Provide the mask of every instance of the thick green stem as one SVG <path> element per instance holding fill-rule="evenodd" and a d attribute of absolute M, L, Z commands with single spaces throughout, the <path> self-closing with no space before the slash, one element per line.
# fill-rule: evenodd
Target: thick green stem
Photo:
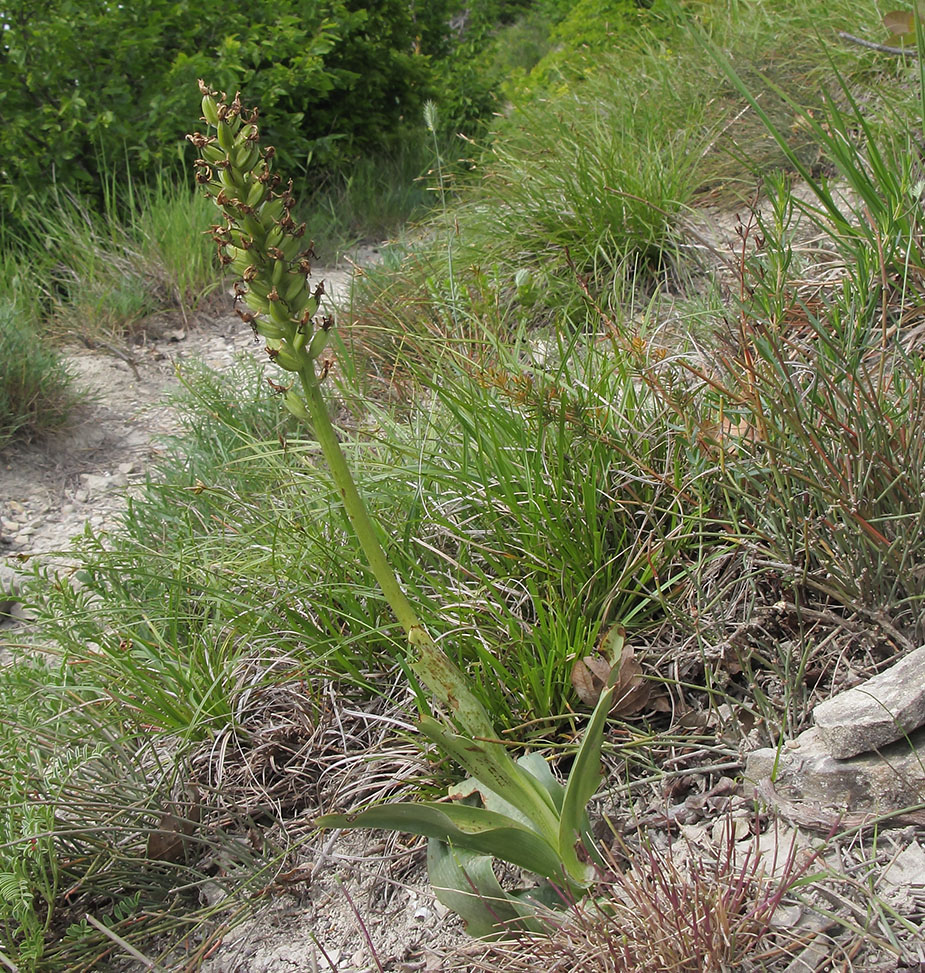
<path fill-rule="evenodd" d="M 376 579 L 397 619 L 405 631 L 412 654 L 411 667 L 424 684 L 433 692 L 463 730 L 477 738 L 492 739 L 495 735 L 493 726 L 483 706 L 470 691 L 461 672 L 432 639 L 405 595 L 383 549 L 365 504 L 360 495 L 334 429 L 313 365 L 309 362 L 299 372 L 314 433 L 326 460 L 348 517 Z"/>
<path fill-rule="evenodd" d="M 413 608 L 403 592 L 376 534 L 375 528 L 359 493 L 329 416 L 319 382 L 314 372 L 313 365 L 309 362 L 299 373 L 315 435 L 332 475 L 349 520 L 355 532 L 372 571 L 386 599 L 410 641 L 414 631 L 424 629 Z"/>

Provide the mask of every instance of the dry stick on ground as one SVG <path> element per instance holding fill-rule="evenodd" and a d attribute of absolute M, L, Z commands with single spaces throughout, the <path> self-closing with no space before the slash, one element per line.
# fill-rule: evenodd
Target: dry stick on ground
<path fill-rule="evenodd" d="M 95 350 L 99 348 L 104 348 L 130 366 L 137 381 L 142 380 L 138 370 L 139 360 L 126 349 L 124 349 L 98 338 L 92 338 L 74 331 L 71 331 L 67 333 L 76 338 L 87 348 L 91 350 Z"/>
<path fill-rule="evenodd" d="M 917 59 L 919 54 L 914 48 L 910 49 L 885 45 L 863 39 L 849 33 L 840 30 L 837 35 L 844 40 L 872 50 L 896 56 L 902 56 Z"/>

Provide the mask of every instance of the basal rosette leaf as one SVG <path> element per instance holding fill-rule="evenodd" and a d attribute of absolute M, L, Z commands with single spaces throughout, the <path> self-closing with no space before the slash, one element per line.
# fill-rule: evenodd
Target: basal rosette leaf
<path fill-rule="evenodd" d="M 403 803 L 377 806 L 355 814 L 330 814 L 319 817 L 314 823 L 319 827 L 352 829 L 359 828 L 377 828 L 415 834 L 444 841 L 456 848 L 494 857 L 554 881 L 563 881 L 562 866 L 557 850 L 533 829 L 507 816 L 483 808 L 460 803 L 444 804 L 435 802 Z"/>

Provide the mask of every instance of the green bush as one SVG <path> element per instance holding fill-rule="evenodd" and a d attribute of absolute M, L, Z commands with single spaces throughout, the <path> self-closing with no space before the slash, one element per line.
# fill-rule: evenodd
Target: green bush
<path fill-rule="evenodd" d="M 544 47 L 532 64 L 513 64 L 503 78 L 503 92 L 516 102 L 537 91 L 542 91 L 561 82 L 582 77 L 600 68 L 600 57 L 633 43 L 634 34 L 647 39 L 660 30 L 665 20 L 662 2 L 646 3 L 636 0 L 579 0 L 575 3 L 564 4 L 556 0 L 546 0 L 524 21 L 524 25 L 545 17 L 549 32 Z"/>
<path fill-rule="evenodd" d="M 152 313 L 166 308 L 191 309 L 215 286 L 215 254 L 207 232 L 212 218 L 207 200 L 188 186 L 180 186 L 161 172 L 145 186 L 107 176 L 106 199 L 100 208 L 93 208 L 87 200 L 56 192 L 50 194 L 45 205 L 30 201 L 23 209 L 26 226 L 18 242 L 36 280 L 51 333 L 89 336 L 126 334 Z"/>
<path fill-rule="evenodd" d="M 0 79 L 0 159 L 0 207 L 15 215 L 25 196 L 41 194 L 52 179 L 67 190 L 100 194 L 99 170 L 125 158 L 139 176 L 189 156 L 184 140 L 189 118 L 198 115 L 197 77 L 261 104 L 264 138 L 277 147 L 283 170 L 303 174 L 309 166 L 335 167 L 365 151 L 396 145 L 404 116 L 418 120 L 429 77 L 429 52 L 445 45 L 444 3 L 385 0 L 373 5 L 354 0 L 318 0 L 310 5 L 293 0 L 207 0 L 194 6 L 159 0 L 139 5 L 90 0 L 76 5 L 64 0 L 12 0 L 4 6 L 4 70 Z"/>

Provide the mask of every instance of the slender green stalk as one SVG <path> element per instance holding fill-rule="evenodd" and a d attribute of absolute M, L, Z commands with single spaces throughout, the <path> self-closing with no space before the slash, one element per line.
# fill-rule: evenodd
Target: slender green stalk
<path fill-rule="evenodd" d="M 460 671 L 434 641 L 407 598 L 378 538 L 375 527 L 359 492 L 334 429 L 314 366 L 310 361 L 299 374 L 314 433 L 336 485 L 347 515 L 375 577 L 396 618 L 404 630 L 412 653 L 411 668 L 447 709 L 454 721 L 469 734 L 487 741 L 496 738 L 494 728 L 483 706 L 469 689 Z M 494 745 L 499 755 L 507 753 L 501 745 Z"/>
<path fill-rule="evenodd" d="M 410 642 L 414 633 L 423 630 L 423 626 L 405 594 L 376 534 L 375 528 L 353 478 L 333 426 L 313 364 L 309 363 L 298 372 L 314 432 L 336 485 L 349 520 L 355 532 L 372 571 L 387 601 Z"/>
<path fill-rule="evenodd" d="M 447 234 L 447 278 L 450 290 L 451 312 L 454 323 L 458 325 L 458 299 L 456 275 L 454 271 L 453 252 L 453 238 L 450 228 L 441 153 L 437 138 L 437 110 L 434 101 L 427 101 L 424 106 L 424 115 L 425 125 L 432 137 L 436 166 L 437 179 L 443 217 L 444 229 Z"/>

